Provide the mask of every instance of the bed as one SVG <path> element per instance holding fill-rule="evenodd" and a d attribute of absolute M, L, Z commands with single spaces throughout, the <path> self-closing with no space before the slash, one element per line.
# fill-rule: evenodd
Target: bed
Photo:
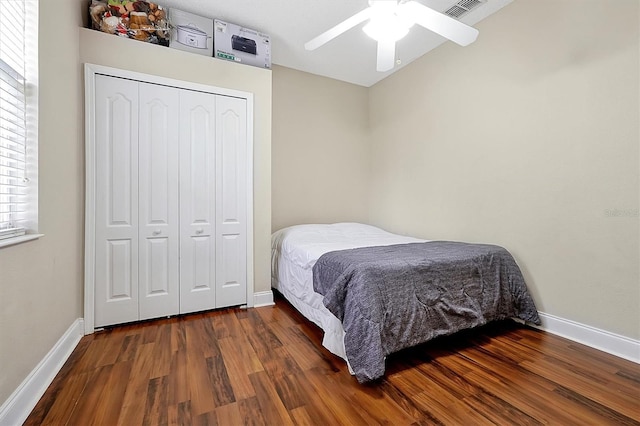
<path fill-rule="evenodd" d="M 429 241 L 390 233 L 373 226 L 355 223 L 297 225 L 276 231 L 272 236 L 272 287 L 280 293 L 300 312 L 324 331 L 323 346 L 346 361 L 352 374 L 362 383 L 378 379 L 384 375 L 386 356 L 405 348 L 420 344 L 439 336 L 482 325 L 488 322 L 512 317 L 536 324 L 540 322 L 533 300 L 529 294 L 517 264 L 508 251 L 499 246 L 445 241 Z"/>

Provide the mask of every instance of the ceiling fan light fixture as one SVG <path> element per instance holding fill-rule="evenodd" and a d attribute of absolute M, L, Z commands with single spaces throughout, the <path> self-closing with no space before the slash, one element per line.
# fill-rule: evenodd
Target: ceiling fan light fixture
<path fill-rule="evenodd" d="M 466 46 L 475 41 L 478 35 L 478 30 L 426 6 L 415 0 L 369 0 L 369 6 L 319 35 L 305 44 L 306 50 L 314 50 L 353 28 L 366 22 L 362 29 L 368 36 L 377 41 L 377 71 L 384 72 L 391 70 L 395 65 L 395 56 L 396 42 L 404 37 L 412 26 L 416 24 L 462 46 Z M 483 2 L 487 0 L 460 0 L 460 3 L 471 1 Z"/>
<path fill-rule="evenodd" d="M 405 20 L 400 19 L 397 15 L 392 14 L 390 15 L 373 17 L 363 28 L 363 30 L 368 36 L 377 41 L 391 42 L 391 41 L 395 42 L 401 39 L 407 35 L 410 27 Z"/>

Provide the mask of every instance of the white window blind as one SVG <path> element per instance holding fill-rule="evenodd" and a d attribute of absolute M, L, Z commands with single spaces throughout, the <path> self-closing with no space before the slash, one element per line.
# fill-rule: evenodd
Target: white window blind
<path fill-rule="evenodd" d="M 27 168 L 27 115 L 25 69 L 25 0 L 0 0 L 0 239 L 24 234 L 24 224 L 27 218 L 28 187 Z"/>

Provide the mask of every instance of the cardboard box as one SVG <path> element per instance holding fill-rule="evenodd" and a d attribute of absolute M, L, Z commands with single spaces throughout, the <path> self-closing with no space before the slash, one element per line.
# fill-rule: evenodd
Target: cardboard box
<path fill-rule="evenodd" d="M 262 68 L 271 69 L 271 58 L 270 39 L 268 35 L 230 23 L 215 19 L 214 24 L 214 41 L 215 57 L 221 59 L 233 61 Z"/>
<path fill-rule="evenodd" d="M 169 47 L 194 53 L 209 56 L 213 56 L 213 47 L 214 43 L 213 36 L 213 19 L 204 17 L 180 10 L 171 8 L 169 11 L 169 16 L 172 27 Z"/>
<path fill-rule="evenodd" d="M 130 1 L 116 4 L 110 4 L 105 0 L 92 0 L 89 7 L 89 11 L 92 28 L 107 33 L 160 45 L 168 46 L 170 41 L 170 28 L 167 18 L 167 11 L 161 6 L 151 2 L 143 1 L 134 2 Z"/>

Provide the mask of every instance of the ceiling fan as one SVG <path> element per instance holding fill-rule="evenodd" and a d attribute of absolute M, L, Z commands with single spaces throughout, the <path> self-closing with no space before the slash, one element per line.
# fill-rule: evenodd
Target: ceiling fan
<path fill-rule="evenodd" d="M 417 24 L 450 40 L 462 46 L 466 46 L 475 41 L 478 35 L 478 30 L 448 16 L 427 7 L 413 0 L 369 0 L 369 7 L 361 11 L 309 41 L 305 45 L 306 50 L 315 50 L 350 29 L 368 20 L 369 22 L 362 28 L 365 33 L 378 42 L 377 49 L 377 71 L 384 72 L 393 68 L 395 61 L 395 43 L 408 33 L 411 26 Z"/>

